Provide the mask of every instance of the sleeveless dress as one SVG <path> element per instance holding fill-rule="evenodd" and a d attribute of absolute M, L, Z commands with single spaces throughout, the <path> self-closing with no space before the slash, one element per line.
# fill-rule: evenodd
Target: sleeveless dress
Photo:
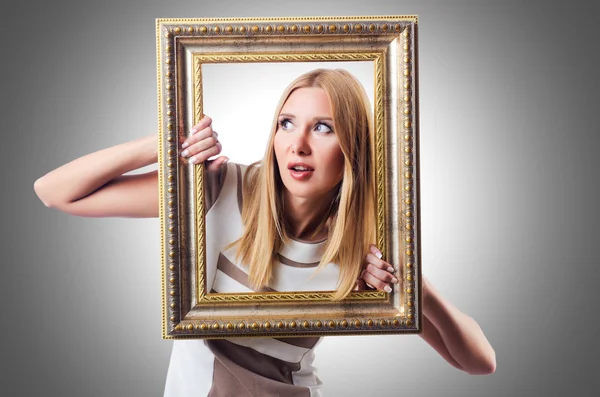
<path fill-rule="evenodd" d="M 164 395 L 168 397 L 276 396 L 303 397 L 321 396 L 321 383 L 312 364 L 314 360 L 314 350 L 320 340 L 317 336 L 304 338 L 235 338 L 208 340 L 174 340 Z M 235 247 L 223 251 L 225 246 L 241 237 L 244 225 L 241 220 L 243 167 L 229 162 L 217 172 L 206 172 L 206 218 L 207 284 L 212 292 L 254 292 L 248 280 L 247 268 L 235 260 Z M 279 251 L 273 271 L 273 282 L 260 291 L 300 291 L 335 290 L 338 282 L 339 268 L 334 264 L 329 264 L 315 275 L 315 270 L 325 249 L 326 241 L 309 243 L 291 240 Z M 213 227 L 218 227 L 219 233 L 209 233 Z"/>

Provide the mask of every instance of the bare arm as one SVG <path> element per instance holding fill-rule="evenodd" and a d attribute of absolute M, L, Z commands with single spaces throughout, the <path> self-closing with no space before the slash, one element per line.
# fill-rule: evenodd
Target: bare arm
<path fill-rule="evenodd" d="M 121 144 L 89 154 L 68 163 L 50 172 L 36 181 L 34 187 L 38 196 L 46 206 L 71 214 L 80 216 L 97 217 L 119 216 L 126 217 L 158 217 L 158 202 L 157 171 L 136 175 L 122 175 L 128 172 L 157 162 L 157 136 L 150 136 Z"/>
<path fill-rule="evenodd" d="M 423 277 L 423 332 L 420 336 L 441 355 L 451 365 L 470 374 L 489 374 L 494 372 L 496 367 L 496 360 L 495 353 L 478 324 L 470 317 L 460 311 L 440 295 L 438 291 L 429 283 L 427 279 Z M 398 283 L 397 279 L 393 274 L 394 269 L 388 263 L 381 259 L 381 253 L 375 246 L 371 246 L 371 251 L 367 256 L 365 269 L 361 274 L 361 279 L 358 283 L 367 283 L 378 290 L 390 292 L 392 289 L 390 283 Z"/>
<path fill-rule="evenodd" d="M 77 159 L 50 172 L 36 181 L 34 187 L 38 196 L 45 205 L 73 215 L 92 217 L 158 217 L 158 178 L 157 171 L 135 175 L 123 175 L 126 173 L 157 162 L 157 135 L 152 135 L 95 152 Z M 212 120 L 207 117 L 192 129 L 192 134 L 187 140 L 185 157 L 193 158 L 192 162 L 202 162 L 221 151 L 221 147 L 211 126 Z M 223 157 L 212 163 L 217 166 L 227 159 Z"/>
<path fill-rule="evenodd" d="M 424 331 L 421 336 L 428 343 L 443 357 L 452 365 L 470 374 L 490 374 L 494 372 L 496 367 L 496 359 L 495 352 L 477 323 L 470 317 L 463 313 L 442 297 L 436 289 L 424 277 L 423 288 Z"/>

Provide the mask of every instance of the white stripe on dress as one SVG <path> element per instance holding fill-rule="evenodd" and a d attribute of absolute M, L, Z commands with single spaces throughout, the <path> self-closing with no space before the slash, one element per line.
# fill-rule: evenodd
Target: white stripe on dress
<path fill-rule="evenodd" d="M 164 397 L 180 397 L 207 396 L 213 383 L 213 374 L 215 357 L 205 344 L 203 340 L 178 340 L 173 343 L 172 352 L 164 390 Z"/>
<path fill-rule="evenodd" d="M 292 372 L 292 377 L 294 385 L 303 386 L 309 389 L 311 397 L 322 397 L 321 391 L 322 383 L 315 373 L 317 373 L 316 369 L 312 364 L 314 360 L 315 353 L 314 349 L 322 340 L 321 338 L 314 347 L 303 358 L 300 363 L 300 370 L 296 372 Z"/>

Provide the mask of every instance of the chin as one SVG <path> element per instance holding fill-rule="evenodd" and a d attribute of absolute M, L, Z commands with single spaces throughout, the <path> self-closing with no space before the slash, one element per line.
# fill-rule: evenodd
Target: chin
<path fill-rule="evenodd" d="M 322 198 L 327 192 L 318 191 L 308 186 L 301 187 L 297 186 L 291 186 L 291 189 L 289 186 L 285 186 L 287 191 L 289 195 L 295 198 L 309 200 L 307 199 L 311 199 Z"/>
<path fill-rule="evenodd" d="M 314 198 L 316 195 L 312 192 L 306 190 L 308 189 L 287 189 L 290 196 L 295 197 L 293 198 L 307 199 Z"/>

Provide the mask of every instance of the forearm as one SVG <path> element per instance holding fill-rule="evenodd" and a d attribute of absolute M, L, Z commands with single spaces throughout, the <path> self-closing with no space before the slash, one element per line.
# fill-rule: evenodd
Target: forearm
<path fill-rule="evenodd" d="M 425 333 L 423 337 L 443 356 L 442 352 L 447 352 L 452 358 L 445 357 L 451 364 L 471 374 L 488 374 L 494 372 L 496 364 L 495 353 L 478 324 L 470 317 L 460 311 L 438 293 L 425 279 L 423 291 L 423 311 L 426 318 L 425 325 L 436 328 Z M 443 345 L 435 346 L 435 338 L 442 341 Z"/>
<path fill-rule="evenodd" d="M 149 136 L 95 152 L 72 161 L 50 172 L 36 181 L 34 187 L 37 194 L 46 206 L 59 208 L 82 198 L 124 174 L 130 171 L 155 163 L 157 158 L 156 136 Z"/>

